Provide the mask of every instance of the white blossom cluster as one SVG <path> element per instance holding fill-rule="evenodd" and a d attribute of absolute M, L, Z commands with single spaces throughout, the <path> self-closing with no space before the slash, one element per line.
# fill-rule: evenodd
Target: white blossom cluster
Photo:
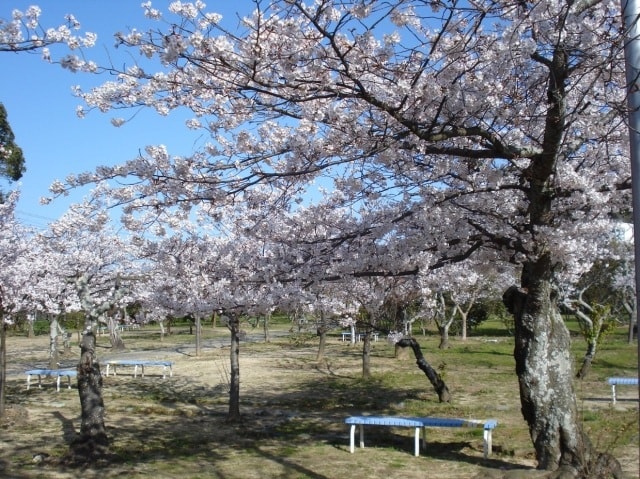
<path fill-rule="evenodd" d="M 389 298 L 420 297 L 435 310 L 437 294 L 446 291 L 459 305 L 517 282 L 518 267 L 549 257 L 554 282 L 575 282 L 597 259 L 611 254 L 615 216 L 629 207 L 629 164 L 624 112 L 624 67 L 617 2 L 569 3 L 556 0 L 523 5 L 500 1 L 474 1 L 462 8 L 438 2 L 305 2 L 293 0 L 260 3 L 232 35 L 222 17 L 200 2 L 173 2 L 166 13 L 143 2 L 143 14 L 168 30 L 119 32 L 115 40 L 131 60 L 119 69 L 69 55 L 59 62 L 76 71 L 110 71 L 112 79 L 90 90 L 75 89 L 84 102 L 79 115 L 147 106 L 163 116 L 182 109 L 193 113 L 184 127 L 202 131 L 209 141 L 188 156 L 173 155 L 165 145 L 147 146 L 137 158 L 66 177 L 50 186 L 53 198 L 79 186 L 94 185 L 92 201 L 122 208 L 124 226 L 133 234 L 124 260 L 114 250 L 109 264 L 132 263 L 130 257 L 144 258 L 144 279 L 135 287 L 151 317 L 234 309 L 263 314 L 277 307 L 293 311 L 321 311 L 348 328 L 365 312 L 376 322 Z M 84 254 L 66 252 L 74 265 L 102 264 L 104 259 L 83 255 L 109 249 L 104 217 L 94 211 L 88 224 L 75 217 L 71 231 L 91 231 L 108 245 L 78 246 Z M 18 44 L 25 31 L 37 24 L 39 10 L 30 10 L 1 25 L 1 43 Z M 92 45 L 95 37 L 72 38 L 75 19 L 69 16 L 70 25 L 42 38 L 68 43 L 70 51 Z M 567 53 L 563 83 L 550 93 L 551 71 L 562 58 Z M 66 230 L 68 218 L 52 229 L 54 237 Z M 118 267 L 110 265 L 105 276 L 113 279 Z M 121 127 L 125 116 L 118 114 L 111 123 Z M 552 113 L 554 95 L 563 97 Z"/>

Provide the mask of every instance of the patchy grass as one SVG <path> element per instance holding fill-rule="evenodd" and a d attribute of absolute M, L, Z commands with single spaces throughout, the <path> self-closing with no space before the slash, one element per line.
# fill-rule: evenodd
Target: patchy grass
<path fill-rule="evenodd" d="M 412 357 L 396 358 L 392 347 L 381 341 L 372 345 L 372 378 L 362 378 L 360 344 L 352 346 L 333 337 L 328 346 L 324 362 L 316 363 L 317 339 L 291 343 L 282 324 L 279 336 L 265 344 L 257 331 L 249 331 L 252 340 L 241 344 L 241 424 L 227 424 L 228 333 L 222 328 L 206 328 L 202 353 L 196 358 L 192 334 L 177 328 L 160 343 L 158 330 L 125 331 L 126 355 L 174 360 L 174 377 L 163 380 L 153 369 L 137 379 L 126 373 L 103 378 L 106 421 L 113 455 L 103 467 L 79 471 L 58 464 L 80 427 L 80 409 L 76 389 L 56 391 L 52 380 L 45 380 L 42 389 L 25 390 L 24 369 L 46 364 L 47 338 L 8 338 L 9 374 L 7 393 L 10 415 L 3 425 L 0 446 L 0 476 L 10 478 L 111 478 L 122 477 L 251 479 L 268 477 L 325 479 L 357 476 L 364 478 L 393 477 L 423 477 L 426 470 L 433 479 L 471 478 L 484 469 L 532 468 L 535 464 L 531 442 L 521 414 L 512 354 L 514 341 L 506 335 L 492 337 L 474 336 L 463 342 L 453 337 L 449 351 L 437 350 L 437 336 L 418 337 L 427 360 L 442 373 L 453 397 L 452 403 L 442 404 Z M 638 477 L 638 389 L 619 387 L 620 400 L 614 407 L 610 402 L 610 390 L 605 381 L 609 375 L 637 375 L 637 345 L 628 345 L 622 332 L 611 337 L 601 347 L 589 377 L 575 385 L 585 429 L 600 450 L 607 450 L 621 459 L 629 477 Z M 482 456 L 482 431 L 473 429 L 428 428 L 427 446 L 416 459 L 413 455 L 413 429 L 406 428 L 371 427 L 366 429 L 366 448 L 350 454 L 344 417 L 354 414 L 385 414 L 481 418 L 497 417 L 499 424 L 493 435 L 494 453 L 488 460 Z M 585 342 L 575 335 L 573 350 L 577 361 L 581 360 Z M 102 357 L 114 355 L 103 336 L 100 340 Z M 69 355 L 62 363 L 73 364 L 78 358 Z M 44 460 L 34 463 L 34 456 L 43 453 Z"/>

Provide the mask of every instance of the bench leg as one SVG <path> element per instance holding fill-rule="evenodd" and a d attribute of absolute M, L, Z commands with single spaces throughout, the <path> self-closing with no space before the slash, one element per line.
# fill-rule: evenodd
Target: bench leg
<path fill-rule="evenodd" d="M 488 429 L 484 429 L 483 446 L 483 453 L 485 460 L 492 452 L 492 430 Z"/>
<path fill-rule="evenodd" d="M 616 404 L 616 385 L 614 384 L 613 383 L 611 387 L 612 393 L 612 403 L 615 404 Z"/>
<path fill-rule="evenodd" d="M 27 375 L 27 390 L 31 389 L 30 388 L 30 383 L 31 375 Z"/>
<path fill-rule="evenodd" d="M 61 377 L 62 376 L 58 375 L 56 381 L 56 391 L 59 392 L 60 390 L 60 385 Z"/>
<path fill-rule="evenodd" d="M 360 446 L 360 448 L 364 448 L 364 425 L 360 424 L 359 427 Z"/>
<path fill-rule="evenodd" d="M 351 425 L 350 428 L 350 452 L 353 453 L 354 453 L 355 445 L 355 431 L 356 425 Z"/>
<path fill-rule="evenodd" d="M 419 456 L 420 442 L 420 437 L 421 427 L 416 427 L 415 430 L 415 441 L 414 439 L 415 447 L 415 456 Z"/>

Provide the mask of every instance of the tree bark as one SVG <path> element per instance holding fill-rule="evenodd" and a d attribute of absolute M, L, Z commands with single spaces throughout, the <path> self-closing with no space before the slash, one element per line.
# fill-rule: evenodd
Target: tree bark
<path fill-rule="evenodd" d="M 363 378 L 371 378 L 371 333 L 367 331 L 364 337 L 363 343 L 362 362 L 362 372 Z"/>
<path fill-rule="evenodd" d="M 114 351 L 121 351 L 125 349 L 125 345 L 120 334 L 118 330 L 118 326 L 114 317 L 110 315 L 107 319 L 110 342 L 111 346 Z"/>
<path fill-rule="evenodd" d="M 503 295 L 504 304 L 515 319 L 515 347 L 514 354 L 519 385 L 522 414 L 529 427 L 529 431 L 534 447 L 539 469 L 550 470 L 569 467 L 580 477 L 601 477 L 589 475 L 595 466 L 603 461 L 613 465 L 617 461 L 606 454 L 596 455 L 583 431 L 574 393 L 569 332 L 559 312 L 551 283 L 551 260 L 549 254 L 543 254 L 537 262 L 526 263 L 523 272 L 522 288 L 512 286 Z"/>
<path fill-rule="evenodd" d="M 413 338 L 404 338 L 395 344 L 403 348 L 410 347 L 413 351 L 417 365 L 425 374 L 437 393 L 440 402 L 450 402 L 451 398 L 450 394 L 446 385 L 439 374 L 434 370 L 424 357 L 422 353 L 421 348 L 417 341 Z"/>
<path fill-rule="evenodd" d="M 324 360 L 325 353 L 326 349 L 327 329 L 324 324 L 320 324 L 317 329 L 317 334 L 319 337 L 319 344 L 316 358 L 316 362 L 320 362 Z"/>
<path fill-rule="evenodd" d="M 195 343 L 196 341 L 195 355 L 200 357 L 202 346 L 202 325 L 201 316 L 199 313 L 195 315 L 195 326 L 196 336 Z"/>
<path fill-rule="evenodd" d="M 60 329 L 57 316 L 52 314 L 50 315 L 49 342 L 49 369 L 57 369 L 58 367 L 59 360 L 58 341 L 58 337 Z"/>
<path fill-rule="evenodd" d="M 271 314 L 269 313 L 268 313 L 264 315 L 263 322 L 263 334 L 265 343 L 270 343 L 270 328 L 269 330 Z"/>
<path fill-rule="evenodd" d="M 240 351 L 239 347 L 240 339 L 239 334 L 240 330 L 239 319 L 237 315 L 233 314 L 230 318 L 228 324 L 231 334 L 230 363 L 230 378 L 229 401 L 229 408 L 227 418 L 227 422 L 239 422 L 240 418 L 240 372 L 239 355 Z"/>
<path fill-rule="evenodd" d="M 98 361 L 95 352 L 96 338 L 92 331 L 86 329 L 80 343 L 81 351 L 80 361 L 77 367 L 78 375 L 77 374 L 78 389 L 81 406 L 81 424 L 79 437 L 72 443 L 71 448 L 74 462 L 94 462 L 108 452 L 109 443 L 104 422 L 104 405 L 102 397 L 102 378 Z"/>
<path fill-rule="evenodd" d="M 439 327 L 438 328 L 440 335 L 440 340 L 438 348 L 442 350 L 448 349 L 450 345 L 449 342 L 449 330 L 451 325 L 452 324 L 448 322 Z"/>

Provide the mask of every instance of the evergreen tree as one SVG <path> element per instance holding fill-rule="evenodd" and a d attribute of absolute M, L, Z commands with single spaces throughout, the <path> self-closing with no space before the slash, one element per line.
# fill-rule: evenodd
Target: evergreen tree
<path fill-rule="evenodd" d="M 15 137 L 8 121 L 6 109 L 2 103 L 0 103 L 0 176 L 4 177 L 12 181 L 20 179 L 25 171 L 23 151 L 15 142 Z"/>

